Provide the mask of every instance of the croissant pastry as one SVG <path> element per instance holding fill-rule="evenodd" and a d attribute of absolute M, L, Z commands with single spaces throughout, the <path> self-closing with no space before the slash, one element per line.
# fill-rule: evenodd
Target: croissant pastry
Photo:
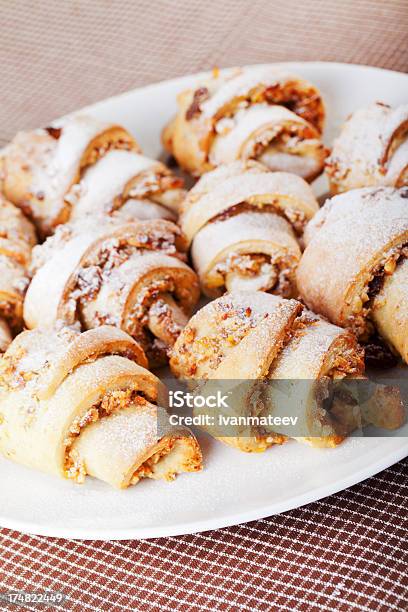
<path fill-rule="evenodd" d="M 166 403 L 166 390 L 158 378 L 146 370 L 147 360 L 140 346 L 121 330 L 107 326 L 81 333 L 68 328 L 52 331 L 33 330 L 24 332 L 15 338 L 0 362 L 0 450 L 4 456 L 28 467 L 80 482 L 89 474 L 115 487 L 124 488 L 146 478 L 172 480 L 176 474 L 200 470 L 202 465 L 201 453 L 197 441 L 188 429 L 171 427 L 164 407 Z"/>
<path fill-rule="evenodd" d="M 320 139 L 325 112 L 320 92 L 311 83 L 273 67 L 255 67 L 218 72 L 192 90 L 183 91 L 178 98 L 178 114 L 163 131 L 163 142 L 166 149 L 172 153 L 182 168 L 195 175 L 199 175 L 220 165 L 239 160 L 256 159 L 272 170 L 281 170 L 295 173 L 310 181 L 322 173 L 326 151 Z"/>
<path fill-rule="evenodd" d="M 334 194 L 358 188 L 373 186 L 388 186 L 401 187 L 408 184 L 408 104 L 394 108 L 382 103 L 374 103 L 368 107 L 358 110 L 348 118 L 334 144 L 331 155 L 326 162 L 326 172 L 329 179 L 331 191 Z"/>
<path fill-rule="evenodd" d="M 66 222 L 69 218 L 71 205 L 66 196 L 79 181 L 85 168 L 92 165 L 112 149 L 121 149 L 139 151 L 139 147 L 133 137 L 121 126 L 102 122 L 85 115 L 78 115 L 54 122 L 50 127 L 26 132 L 19 132 L 3 152 L 2 167 L 3 180 L 2 187 L 5 197 L 19 207 L 34 221 L 41 236 L 50 235 L 58 224 Z"/>
<path fill-rule="evenodd" d="M 353 329 L 363 340 L 369 338 L 375 329 L 404 360 L 408 363 L 408 267 L 407 263 L 408 249 L 408 188 L 372 187 L 352 191 L 336 196 L 327 202 L 310 223 L 305 233 L 306 247 L 297 271 L 297 284 L 303 300 L 314 311 L 323 315 L 335 324 Z"/>
<path fill-rule="evenodd" d="M 130 223 L 123 223 L 113 219 L 89 219 L 87 223 L 63 225 L 41 245 L 34 249 L 32 267 L 33 278 L 27 293 L 24 305 L 24 318 L 28 328 L 77 324 L 84 330 L 107 324 L 121 328 L 139 341 L 148 354 L 150 363 L 156 365 L 165 362 L 167 349 L 173 344 L 199 297 L 199 287 L 196 275 L 184 262 L 187 245 L 180 229 L 172 222 L 160 219 Z"/>
<path fill-rule="evenodd" d="M 33 226 L 23 215 L 20 210 L 0 196 L 0 353 L 4 352 L 11 340 L 12 334 L 20 330 L 23 323 L 23 304 L 24 294 L 29 281 L 27 268 L 30 262 L 32 248 L 36 242 L 36 238 Z"/>
<path fill-rule="evenodd" d="M 183 204 L 180 222 L 183 230 L 192 244 L 191 253 L 194 266 L 199 275 L 203 292 L 210 297 L 217 297 L 227 290 L 258 290 L 269 291 L 289 297 L 295 294 L 295 270 L 301 255 L 298 239 L 302 234 L 305 225 L 318 209 L 318 204 L 309 185 L 301 178 L 293 174 L 278 172 L 272 173 L 263 165 L 253 161 L 239 161 L 216 169 L 202 176 L 187 196 Z"/>
<path fill-rule="evenodd" d="M 175 176 L 162 163 L 148 158 L 136 152 L 119 149 L 110 150 L 99 160 L 83 172 L 80 183 L 73 186 L 65 199 L 71 203 L 71 209 L 70 220 L 76 221 L 90 215 L 112 215 L 126 221 L 141 220 L 157 218 L 166 218 L 172 220 L 176 220 L 180 203 L 185 195 L 182 179 Z"/>
<path fill-rule="evenodd" d="M 253 416 L 264 414 L 281 415 L 288 411 L 288 396 L 282 401 L 281 384 L 292 389 L 300 388 L 302 399 L 296 394 L 290 406 L 299 419 L 296 436 L 315 446 L 333 446 L 341 442 L 350 430 L 360 425 L 355 413 L 355 399 L 349 393 L 333 394 L 329 408 L 324 401 L 329 397 L 333 381 L 360 378 L 364 371 L 363 355 L 354 335 L 349 331 L 333 325 L 305 310 L 300 302 L 260 292 L 235 292 L 223 296 L 210 303 L 196 313 L 180 335 L 173 349 L 170 365 L 175 376 L 195 381 L 201 395 L 217 389 L 229 390 L 233 395 L 226 414 Z M 245 451 L 261 451 L 271 445 L 284 442 L 289 435 L 287 430 L 244 425 L 241 429 L 231 431 L 216 424 L 209 431 L 224 442 Z M 388 393 L 389 411 L 385 419 L 383 401 L 380 414 L 370 415 L 370 420 L 391 428 L 400 426 L 403 418 L 403 407 L 398 394 Z M 262 380 L 262 384 L 254 395 L 251 380 Z"/>

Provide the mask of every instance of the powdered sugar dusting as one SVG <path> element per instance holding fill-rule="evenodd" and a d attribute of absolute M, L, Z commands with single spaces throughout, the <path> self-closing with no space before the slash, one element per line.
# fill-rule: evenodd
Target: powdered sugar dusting
<path fill-rule="evenodd" d="M 303 298 L 309 306 L 339 325 L 352 324 L 354 315 L 361 315 L 366 291 L 375 271 L 407 243 L 408 237 L 408 211 L 405 188 L 398 190 L 380 187 L 357 190 L 338 196 L 326 205 L 312 223 L 308 245 L 301 260 L 297 273 L 298 285 Z M 357 328 L 362 323 L 356 320 Z"/>
<path fill-rule="evenodd" d="M 191 239 L 197 231 L 217 215 L 244 201 L 260 209 L 264 205 L 273 205 L 282 210 L 283 214 L 288 213 L 289 221 L 292 213 L 296 216 L 296 212 L 300 212 L 310 219 L 318 209 L 318 204 L 309 185 L 301 178 L 295 175 L 283 172 L 262 172 L 252 169 L 248 172 L 237 173 L 238 168 L 234 165 L 231 172 L 225 180 L 218 181 L 218 177 L 214 176 L 214 184 L 209 185 L 208 179 L 204 176 L 205 186 L 203 196 L 198 189 L 184 202 L 184 211 L 180 219 L 182 227 L 186 234 Z"/>
<path fill-rule="evenodd" d="M 301 89 L 306 83 L 310 88 L 309 84 L 295 76 L 275 67 L 255 67 L 253 68 L 236 68 L 226 72 L 221 76 L 208 80 L 205 84 L 212 94 L 210 98 L 201 105 L 203 116 L 206 118 L 212 118 L 217 112 L 221 108 L 234 98 L 244 97 L 248 96 L 249 92 L 255 88 L 263 89 L 277 85 L 284 86 L 285 82 L 292 81 L 298 82 Z"/>
<path fill-rule="evenodd" d="M 386 169 L 393 163 L 394 153 L 392 143 L 397 134 L 398 129 L 408 121 L 408 104 L 393 108 L 381 103 L 375 103 L 368 107 L 356 111 L 345 123 L 339 136 L 335 141 L 331 155 L 327 161 L 327 172 L 330 178 L 340 191 L 371 185 L 393 185 L 398 176 L 394 167 L 389 174 Z M 398 167 L 400 172 L 408 163 L 408 152 L 405 146 L 399 153 Z M 404 135 L 400 135 L 406 140 L 407 136 L 407 128 Z"/>

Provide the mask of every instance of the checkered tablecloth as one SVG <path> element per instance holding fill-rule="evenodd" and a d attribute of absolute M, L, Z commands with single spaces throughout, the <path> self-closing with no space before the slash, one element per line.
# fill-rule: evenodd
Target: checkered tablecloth
<path fill-rule="evenodd" d="M 23 535 L 7 530 L 0 531 L 0 590 L 59 591 L 67 595 L 65 606 L 74 611 L 94 610 L 112 612 L 123 610 L 160 611 L 240 610 L 251 612 L 277 610 L 322 611 L 375 610 L 379 612 L 407 610 L 408 598 L 407 569 L 408 551 L 408 465 L 407 459 L 374 477 L 347 490 L 299 509 L 281 515 L 235 527 L 193 535 L 144 541 L 102 542 L 80 542 Z"/>
<path fill-rule="evenodd" d="M 241 526 L 201 534 L 139 542 L 76 542 L 23 535 L 4 529 L 0 531 L 0 592 L 21 589 L 28 591 L 50 590 L 64 592 L 66 609 L 78 611 L 155 610 L 263 610 L 344 610 L 407 610 L 408 512 L 408 461 L 404 461 L 346 491 L 285 514 Z M 95 101 L 147 83 L 212 67 L 249 63 L 296 60 L 326 60 L 369 64 L 403 71 L 408 69 L 408 6 L 406 0 L 204 0 L 136 0 L 132 2 L 101 0 L 3 0 L 0 5 L 0 145 L 6 143 L 18 129 L 46 124 L 52 118 Z"/>

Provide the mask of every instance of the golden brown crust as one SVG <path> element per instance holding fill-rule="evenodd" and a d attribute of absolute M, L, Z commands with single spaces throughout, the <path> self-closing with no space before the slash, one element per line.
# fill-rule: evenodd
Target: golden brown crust
<path fill-rule="evenodd" d="M 258 379 L 268 372 L 270 365 L 287 339 L 293 322 L 302 309 L 302 305 L 294 300 L 286 300 L 260 292 L 238 292 L 233 294 L 227 294 L 211 302 L 194 315 L 179 337 L 173 349 L 170 364 L 173 372 L 177 377 L 202 379 L 211 378 L 226 379 Z"/>
<path fill-rule="evenodd" d="M 301 253 L 297 238 L 301 235 L 305 224 L 319 208 L 310 186 L 297 175 L 280 172 L 272 173 L 263 165 L 252 161 L 228 164 L 204 175 L 189 192 L 182 205 L 181 226 L 192 244 L 192 261 L 199 275 L 204 294 L 215 298 L 227 290 L 262 290 L 290 297 L 295 294 L 294 272 Z"/>
<path fill-rule="evenodd" d="M 83 334 L 72 328 L 61 328 L 57 330 L 51 330 L 49 346 L 45 346 L 46 335 L 42 329 L 21 332 L 15 339 L 7 352 L 7 362 L 16 373 L 16 365 L 24 355 L 35 354 L 38 361 L 37 366 L 43 369 L 41 373 L 37 373 L 38 381 L 38 390 L 35 394 L 41 399 L 46 399 L 54 393 L 56 389 L 73 369 L 82 362 L 95 359 L 106 354 L 113 355 L 120 355 L 132 360 L 143 368 L 147 368 L 147 359 L 141 346 L 121 330 L 108 326 L 101 326 L 100 328 L 89 330 Z M 31 379 L 32 372 L 37 372 L 35 368 L 26 372 L 20 372 L 14 382 L 18 385 L 22 380 Z"/>
<path fill-rule="evenodd" d="M 284 73 L 274 67 L 257 67 L 244 69 L 232 69 L 214 75 L 194 89 L 183 92 L 178 96 L 179 109 L 176 116 L 163 131 L 163 143 L 183 168 L 195 175 L 200 175 L 220 164 L 238 159 L 255 158 L 265 153 L 266 144 L 272 143 L 275 148 L 272 164 L 281 163 L 285 155 L 284 163 L 294 163 L 290 157 L 292 153 L 303 176 L 311 180 L 322 171 L 326 151 L 319 141 L 325 113 L 321 95 L 313 85 L 297 77 Z M 302 169 L 300 161 L 301 156 L 314 160 L 314 166 Z M 218 142 L 227 132 L 231 144 Z M 220 145 L 223 152 L 216 152 Z M 275 165 L 272 169 L 284 169 Z"/>
<path fill-rule="evenodd" d="M 149 355 L 150 363 L 165 360 L 166 345 L 157 342 L 148 329 L 150 308 L 163 295 L 172 295 L 183 314 L 188 317 L 199 296 L 198 282 L 194 272 L 184 263 L 186 240 L 178 227 L 169 221 L 156 220 L 123 224 L 118 220 L 102 220 L 85 224 L 69 224 L 62 227 L 40 247 L 35 250 L 33 268 L 35 273 L 25 300 L 24 313 L 26 323 L 29 328 L 62 323 L 70 325 L 79 324 L 84 329 L 90 329 L 105 324 L 114 325 L 126 331 L 140 342 Z M 48 300 L 43 300 L 44 291 L 47 286 Z M 167 325 L 164 317 L 161 325 Z M 49 288 L 50 277 L 53 281 Z"/>
<path fill-rule="evenodd" d="M 121 126 L 102 123 L 90 117 L 78 115 L 56 123 L 44 129 L 18 133 L 11 143 L 6 147 L 3 157 L 3 189 L 7 198 L 32 218 L 42 236 L 50 235 L 57 225 L 69 220 L 71 204 L 65 198 L 72 186 L 79 182 L 82 171 L 87 167 L 93 164 L 111 149 L 139 150 L 137 143 L 131 135 Z"/>
<path fill-rule="evenodd" d="M 408 215 L 406 188 L 398 189 L 379 187 L 351 191 L 335 197 L 323 207 L 310 224 L 306 235 L 308 244 L 297 270 L 297 284 L 303 299 L 310 308 L 342 327 L 350 327 L 359 335 L 365 338 L 372 332 L 376 317 L 376 310 L 373 306 L 373 301 L 381 286 L 384 277 L 392 276 L 400 260 L 406 258 L 406 246 L 408 242 Z M 388 324 L 393 325 L 392 317 Z"/>
<path fill-rule="evenodd" d="M 390 186 L 401 187 L 408 184 L 408 105 L 404 105 L 394 108 L 382 103 L 375 103 L 366 108 L 359 109 L 348 118 L 335 142 L 330 156 L 326 161 L 326 172 L 328 176 L 332 194 L 340 193 L 352 189 L 373 186 Z"/>
<path fill-rule="evenodd" d="M 36 242 L 36 238 L 33 226 L 23 215 L 20 210 L 0 195 L 0 320 L 2 320 L 1 347 L 5 348 L 10 339 L 10 334 L 21 329 L 22 325 L 23 299 L 29 280 L 28 268 L 31 257 L 31 250 Z"/>
<path fill-rule="evenodd" d="M 225 295 L 202 308 L 191 320 L 176 342 L 170 364 L 174 374 L 194 381 L 200 395 L 212 394 L 219 388 L 231 398 L 225 411 L 221 405 L 215 409 L 195 408 L 195 414 L 208 414 L 213 417 L 207 429 L 211 434 L 225 443 L 247 452 L 259 452 L 274 444 L 280 444 L 290 437 L 297 437 L 315 446 L 333 446 L 339 444 L 356 425 L 356 418 L 350 419 L 351 409 L 337 398 L 336 414 L 327 411 L 323 404 L 330 381 L 351 377 L 361 377 L 364 371 L 363 355 L 355 336 L 350 332 L 329 324 L 308 311 L 302 312 L 302 305 L 294 300 L 286 300 L 262 293 L 243 292 Z M 296 429 L 276 426 L 261 427 L 251 423 L 229 427 L 219 422 L 218 415 L 239 417 L 262 416 L 284 417 L 297 415 L 299 422 Z M 267 383 L 258 387 L 250 380 L 276 381 L 278 385 Z M 282 390 L 286 384 L 288 388 L 283 394 L 286 399 L 282 401 Z"/>
<path fill-rule="evenodd" d="M 173 174 L 164 164 L 135 152 L 121 149 L 112 149 L 93 165 L 89 167 L 82 173 L 80 183 L 73 186 L 65 198 L 72 206 L 70 216 L 72 222 L 92 216 L 112 216 L 131 221 L 138 219 L 168 218 L 175 221 L 178 212 L 179 206 L 185 194 L 183 187 L 183 180 Z"/>
<path fill-rule="evenodd" d="M 16 338 L 0 361 L 1 392 L 0 397 L 0 451 L 7 457 L 26 466 L 82 482 L 88 473 L 116 487 L 122 488 L 136 483 L 142 477 L 171 479 L 180 472 L 200 470 L 202 465 L 201 453 L 197 441 L 188 429 L 171 427 L 166 411 L 159 405 L 166 405 L 167 391 L 158 378 L 136 363 L 133 358 L 145 363 L 143 352 L 128 335 L 114 328 L 103 327 L 80 334 L 70 329 L 29 331 Z"/>

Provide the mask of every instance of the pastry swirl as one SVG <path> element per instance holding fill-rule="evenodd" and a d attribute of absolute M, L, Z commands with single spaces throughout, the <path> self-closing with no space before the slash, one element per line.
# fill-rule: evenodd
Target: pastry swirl
<path fill-rule="evenodd" d="M 382 103 L 374 103 L 368 107 L 358 110 L 351 115 L 343 126 L 339 136 L 335 141 L 330 157 L 326 160 L 326 172 L 329 179 L 331 191 L 334 194 L 358 188 L 374 186 L 388 186 L 401 187 L 408 184 L 408 105 L 404 105 L 394 108 Z"/>
<path fill-rule="evenodd" d="M 288 398 L 282 404 L 282 395 L 278 393 L 280 386 L 269 383 L 261 387 L 263 395 L 257 394 L 257 402 L 251 403 L 251 380 L 274 381 L 298 384 L 303 380 L 305 385 L 299 385 L 302 398 L 295 396 L 292 407 L 302 421 L 301 433 L 296 436 L 315 446 L 333 446 L 341 442 L 352 429 L 361 424 L 352 410 L 353 400 L 347 396 L 335 396 L 331 407 L 325 408 L 323 404 L 333 381 L 360 378 L 364 372 L 363 353 L 353 333 L 325 321 L 304 308 L 300 302 L 260 292 L 234 292 L 214 300 L 195 314 L 180 335 L 173 349 L 170 364 L 174 375 L 196 382 L 201 394 L 208 384 L 211 389 L 219 388 L 224 380 L 233 389 L 233 380 L 243 384 L 244 392 L 236 395 L 229 407 L 230 412 L 241 415 L 272 414 L 281 416 L 288 412 Z M 225 431 L 212 428 L 212 432 L 224 442 L 245 451 L 260 451 L 274 444 L 284 442 L 289 434 L 283 430 L 272 429 L 264 431 L 256 427 L 248 426 L 235 435 L 226 436 Z M 400 426 L 403 415 L 403 408 L 399 396 L 391 393 L 388 420 L 384 418 L 384 403 L 380 412 L 382 425 L 392 428 Z M 377 413 L 369 416 L 373 422 L 381 420 Z M 289 384 L 292 394 L 295 387 Z"/>
<path fill-rule="evenodd" d="M 23 323 L 23 304 L 24 296 L 29 280 L 28 267 L 30 263 L 32 247 L 36 244 L 36 237 L 33 226 L 23 215 L 20 210 L 0 196 L 0 353 L 4 351 L 11 340 L 12 334 L 20 330 Z"/>
<path fill-rule="evenodd" d="M 168 347 L 172 345 L 199 297 L 199 287 L 196 275 L 184 262 L 187 244 L 179 228 L 172 222 L 160 219 L 130 223 L 123 223 L 117 220 L 96 219 L 78 224 L 66 224 L 58 228 L 55 234 L 34 250 L 32 268 L 33 278 L 27 293 L 24 305 L 24 318 L 28 328 L 77 324 L 84 330 L 107 324 L 119 327 L 138 340 L 148 354 L 150 363 L 163 363 Z"/>
<path fill-rule="evenodd" d="M 407 346 L 408 322 L 406 303 L 407 299 L 408 211 L 408 188 L 372 187 L 352 191 L 336 196 L 326 203 L 309 224 L 305 233 L 306 247 L 297 271 L 297 282 L 302 298 L 309 307 L 339 326 L 352 328 L 361 338 L 366 339 L 371 335 L 376 327 L 385 340 L 408 362 Z"/>
<path fill-rule="evenodd" d="M 139 151 L 139 147 L 133 137 L 121 126 L 102 122 L 85 115 L 77 115 L 55 122 L 49 127 L 26 132 L 19 132 L 2 153 L 3 191 L 7 199 L 22 209 L 34 222 L 41 236 L 46 236 L 52 233 L 57 225 L 65 222 L 69 219 L 71 206 L 70 198 L 66 199 L 68 192 L 80 181 L 83 171 L 90 166 L 112 149 Z"/>
<path fill-rule="evenodd" d="M 179 473 L 200 470 L 202 464 L 200 447 L 189 429 L 171 427 L 165 409 L 167 397 L 165 388 L 158 378 L 145 369 L 147 361 L 140 346 L 125 333 L 115 328 L 104 326 L 81 334 L 69 328 L 52 331 L 35 330 L 23 332 L 12 343 L 0 362 L 0 450 L 7 458 L 31 468 L 82 482 L 88 474 L 119 488 L 135 484 L 143 477 L 171 480 Z"/>
<path fill-rule="evenodd" d="M 244 289 L 269 291 L 289 297 L 295 294 L 295 269 L 300 258 L 301 252 L 298 240 L 306 223 L 318 209 L 318 204 L 309 185 L 301 178 L 295 175 L 281 172 L 271 173 L 265 166 L 253 161 L 243 162 L 239 161 L 216 169 L 202 176 L 195 186 L 191 189 L 183 203 L 180 221 L 183 230 L 192 244 L 191 253 L 194 266 L 198 273 L 204 293 L 211 297 L 217 297 L 227 290 L 231 291 Z"/>
<path fill-rule="evenodd" d="M 109 151 L 99 160 L 84 171 L 80 183 L 74 185 L 65 198 L 71 203 L 70 221 L 76 221 L 91 216 L 98 216 L 105 215 L 118 217 L 124 221 L 144 220 L 158 218 L 176 219 L 180 204 L 185 195 L 182 179 L 173 175 L 165 165 L 155 160 L 150 159 L 138 153 L 121 149 L 114 149 Z"/>
<path fill-rule="evenodd" d="M 272 170 L 281 170 L 295 173 L 310 181 L 322 172 L 326 151 L 320 139 L 325 113 L 322 97 L 316 87 L 309 82 L 271 66 L 227 70 L 213 75 L 195 88 L 182 92 L 178 98 L 178 114 L 163 131 L 163 141 L 167 150 L 174 155 L 181 167 L 194 175 L 200 175 L 220 165 L 239 160 L 255 159 L 262 162 Z"/>

